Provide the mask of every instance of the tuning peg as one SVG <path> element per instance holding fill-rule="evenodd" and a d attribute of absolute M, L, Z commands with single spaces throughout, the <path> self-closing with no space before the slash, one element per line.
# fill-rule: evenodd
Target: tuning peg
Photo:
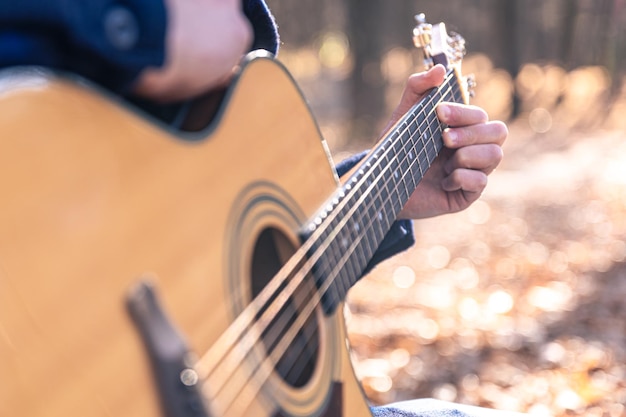
<path fill-rule="evenodd" d="M 451 32 L 449 36 L 447 41 L 452 51 L 454 61 L 461 61 L 466 54 L 465 39 L 459 34 L 455 32 Z"/>
<path fill-rule="evenodd" d="M 414 43 L 417 48 L 426 48 L 430 45 L 432 37 L 432 25 L 427 23 L 424 12 L 414 16 L 417 24 L 413 30 L 413 39 Z"/>
<path fill-rule="evenodd" d="M 477 85 L 474 74 L 470 74 L 465 77 L 465 79 L 468 95 L 473 98 L 475 95 L 475 88 Z"/>

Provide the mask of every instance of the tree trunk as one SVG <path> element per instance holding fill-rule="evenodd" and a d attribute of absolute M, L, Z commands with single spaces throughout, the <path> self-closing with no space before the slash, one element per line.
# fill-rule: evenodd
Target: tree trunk
<path fill-rule="evenodd" d="M 381 71 L 380 59 L 383 52 L 383 42 L 378 21 L 385 6 L 385 0 L 348 0 L 348 35 L 354 59 L 354 68 L 350 86 L 352 101 L 352 139 L 356 141 L 370 141 L 377 136 L 378 121 L 385 102 L 384 97 L 385 85 Z"/>
<path fill-rule="evenodd" d="M 494 19 L 497 35 L 494 40 L 498 45 L 499 55 L 504 58 L 502 63 L 496 62 L 495 65 L 504 67 L 514 79 L 519 72 L 521 64 L 518 37 L 520 25 L 520 9 L 518 0 L 509 0 L 503 1 L 499 0 L 494 3 L 493 9 L 495 13 Z M 511 117 L 515 117 L 519 114 L 521 105 L 521 100 L 515 91 L 513 98 Z"/>

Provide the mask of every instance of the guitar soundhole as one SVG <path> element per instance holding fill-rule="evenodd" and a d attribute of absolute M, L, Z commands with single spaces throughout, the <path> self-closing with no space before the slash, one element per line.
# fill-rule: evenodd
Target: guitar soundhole
<path fill-rule="evenodd" d="M 263 333 L 262 338 L 265 349 L 278 374 L 287 383 L 293 387 L 299 388 L 305 386 L 313 375 L 317 364 L 320 343 L 319 338 L 318 323 L 314 313 L 307 317 L 300 317 L 302 310 L 307 308 L 307 304 L 315 301 L 315 288 L 311 279 L 306 279 L 297 289 Z M 295 251 L 294 246 L 285 235 L 275 228 L 267 228 L 260 235 L 254 248 L 252 263 L 252 281 L 251 286 L 254 298 L 258 295 L 286 261 Z M 276 293 L 282 293 L 286 284 Z M 303 323 L 295 324 L 300 319 Z"/>

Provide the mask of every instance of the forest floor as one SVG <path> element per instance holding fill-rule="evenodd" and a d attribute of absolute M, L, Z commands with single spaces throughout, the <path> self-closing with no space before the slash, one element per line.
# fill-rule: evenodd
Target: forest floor
<path fill-rule="evenodd" d="M 478 55 L 464 60 L 464 71 L 475 74 L 478 87 L 472 102 L 486 109 L 492 118 L 507 120 L 513 90 L 521 96 L 522 115 L 509 124 L 510 134 L 504 146 L 505 156 L 480 200 L 463 212 L 414 222 L 417 245 L 381 264 L 350 291 L 346 311 L 348 330 L 356 372 L 373 404 L 428 397 L 540 416 L 626 417 L 626 139 L 626 86 L 612 101 L 607 99 L 610 85 L 606 71 L 596 66 L 567 71 L 552 65 L 525 65 L 516 79 L 493 66 L 487 57 Z M 343 84 L 335 77 L 322 83 L 310 73 L 311 65 L 291 66 L 337 159 L 357 145 L 341 141 L 350 134 L 346 130 L 346 99 Z M 403 77 L 388 92 L 391 107 L 402 90 Z M 291 65 L 315 60 L 286 59 Z"/>
<path fill-rule="evenodd" d="M 481 199 L 469 209 L 461 213 L 415 222 L 416 246 L 379 266 L 350 292 L 347 318 L 356 370 L 371 401 L 378 404 L 419 397 L 430 397 L 542 416 L 626 416 L 626 178 L 626 142 L 621 131 L 596 130 L 577 134 L 554 126 L 548 133 L 533 133 L 523 121 L 511 125 L 503 163 L 490 178 L 490 184 Z"/>

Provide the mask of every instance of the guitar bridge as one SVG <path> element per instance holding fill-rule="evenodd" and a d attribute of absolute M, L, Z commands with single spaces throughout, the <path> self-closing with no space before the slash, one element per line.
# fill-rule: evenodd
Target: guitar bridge
<path fill-rule="evenodd" d="M 193 356 L 182 337 L 166 315 L 159 302 L 154 289 L 149 283 L 142 281 L 131 291 L 127 299 L 127 306 L 130 314 L 142 338 L 150 358 L 164 412 L 167 417 L 209 417 L 209 413 L 200 393 L 197 374 L 191 365 Z"/>

